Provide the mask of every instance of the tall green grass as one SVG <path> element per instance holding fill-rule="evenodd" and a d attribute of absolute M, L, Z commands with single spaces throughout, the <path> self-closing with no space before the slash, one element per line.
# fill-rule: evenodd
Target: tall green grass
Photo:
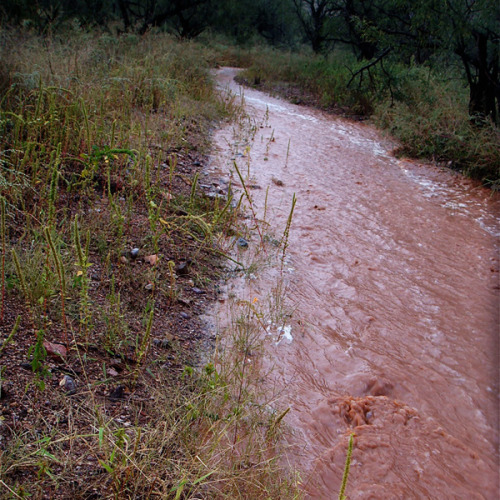
<path fill-rule="evenodd" d="M 164 192 L 170 188 L 159 184 L 173 157 L 208 152 L 210 123 L 232 113 L 230 104 L 224 103 L 214 91 L 208 67 L 199 48 L 189 44 L 179 44 L 165 36 L 138 38 L 132 35 L 118 39 L 107 36 L 83 33 L 67 38 L 40 39 L 29 34 L 2 32 L 3 46 L 1 57 L 11 72 L 3 75 L 3 92 L 0 98 L 0 183 L 8 212 L 7 230 L 22 263 L 31 265 L 25 272 L 39 316 L 44 317 L 54 290 L 60 288 L 61 272 L 46 264 L 44 242 L 47 226 L 54 232 L 53 250 L 61 254 L 61 263 L 71 269 L 71 251 L 74 229 L 69 222 L 80 211 L 80 233 L 91 233 L 90 250 L 104 258 L 108 253 L 113 261 L 132 243 L 141 244 L 150 254 L 158 252 L 157 241 L 161 234 L 164 244 L 171 238 L 157 220 L 161 217 L 168 221 L 173 204 L 166 205 Z M 151 223 L 156 224 L 158 234 L 154 235 L 143 229 L 136 231 L 139 241 L 131 241 L 131 216 L 147 213 Z M 7 273 L 14 274 L 12 262 L 6 262 Z M 205 201 L 198 211 L 203 214 L 208 207 Z M 64 316 L 64 308 L 58 307 L 58 314 Z M 157 207 L 155 220 L 151 207 Z"/>

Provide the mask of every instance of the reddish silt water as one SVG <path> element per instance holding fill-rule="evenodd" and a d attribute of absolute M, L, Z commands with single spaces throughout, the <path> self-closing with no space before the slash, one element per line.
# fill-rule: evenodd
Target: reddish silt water
<path fill-rule="evenodd" d="M 237 138 L 231 126 L 218 131 L 211 174 L 227 175 L 234 157 L 245 176 L 249 167 L 251 182 L 254 207 L 261 218 L 267 201 L 267 217 L 279 233 L 285 227 L 294 192 L 297 198 L 285 266 L 287 301 L 295 310 L 283 342 L 270 344 L 273 383 L 283 389 L 284 404 L 292 408 L 286 419 L 294 433 L 294 462 L 301 470 L 305 490 L 309 498 L 336 499 L 341 483 L 349 435 L 356 433 L 347 491 L 348 499 L 390 498 L 499 499 L 498 419 L 499 415 L 499 275 L 498 249 L 500 197 L 443 168 L 395 158 L 390 151 L 393 145 L 370 126 L 330 116 L 319 111 L 290 104 L 250 89 L 242 89 L 232 81 L 237 70 L 223 67 L 217 75 L 221 88 L 244 95 L 246 111 L 255 121 L 257 131 L 253 139 Z M 237 293 L 260 297 L 275 286 L 276 273 L 266 269 L 253 280 L 230 284 Z"/>

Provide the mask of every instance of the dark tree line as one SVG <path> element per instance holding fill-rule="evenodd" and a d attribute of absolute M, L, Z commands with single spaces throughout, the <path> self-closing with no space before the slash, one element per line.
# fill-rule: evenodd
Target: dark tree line
<path fill-rule="evenodd" d="M 292 47 L 306 41 L 317 54 L 328 54 L 335 45 L 348 46 L 361 61 L 366 60 L 368 68 L 389 58 L 405 63 L 423 64 L 436 57 L 460 62 L 470 91 L 470 114 L 491 117 L 497 124 L 500 118 L 499 56 L 500 52 L 500 3 L 496 0 L 337 0 L 1 0 L 0 15 L 3 23 L 30 25 L 42 32 L 57 29 L 68 21 L 77 22 L 84 28 L 99 26 L 104 29 L 114 28 L 119 31 L 132 31 L 142 34 L 151 29 L 168 30 L 180 38 L 194 38 L 207 29 L 227 35 L 238 43 L 244 43 L 259 37 L 273 44 Z"/>
<path fill-rule="evenodd" d="M 297 34 L 295 15 L 290 8 L 291 0 L 2 0 L 0 7 L 0 17 L 3 22 L 13 25 L 28 24 L 42 33 L 48 30 L 56 30 L 70 20 L 78 22 L 82 27 L 89 28 L 99 26 L 106 29 L 112 26 L 119 31 L 143 34 L 154 27 L 172 32 L 180 38 L 188 39 L 196 37 L 208 28 L 228 35 L 239 43 L 247 42 L 257 35 L 274 44 L 290 45 Z"/>
<path fill-rule="evenodd" d="M 500 3 L 496 0 L 420 0 L 416 2 L 405 0 L 292 0 L 306 38 L 316 53 L 327 53 L 335 43 L 348 44 L 361 60 L 367 59 L 366 69 L 376 63 L 382 63 L 385 58 L 393 58 L 407 64 L 411 62 L 422 64 L 437 56 L 450 60 L 456 57 L 460 61 L 470 90 L 469 111 L 472 116 L 489 117 L 497 124 L 500 119 L 500 82 L 499 78 L 500 42 Z"/>

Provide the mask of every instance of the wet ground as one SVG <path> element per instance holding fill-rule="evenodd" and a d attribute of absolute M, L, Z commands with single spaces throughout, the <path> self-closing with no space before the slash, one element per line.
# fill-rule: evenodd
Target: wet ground
<path fill-rule="evenodd" d="M 217 153 L 210 172 L 228 179 L 235 160 L 251 189 L 256 217 L 267 219 L 278 240 L 283 236 L 293 197 L 297 198 L 282 271 L 265 267 L 247 279 L 230 283 L 230 292 L 248 299 L 269 295 L 278 277 L 293 315 L 276 330 L 278 342 L 269 343 L 272 385 L 280 388 L 284 405 L 291 408 L 286 421 L 294 431 L 292 460 L 301 471 L 305 489 L 311 498 L 336 498 L 340 487 L 349 434 L 356 433 L 348 490 L 348 498 L 482 498 L 498 499 L 499 337 L 499 265 L 498 261 L 500 198 L 456 174 L 435 166 L 396 158 L 390 153 L 394 146 L 371 127 L 278 100 L 251 89 L 242 89 L 232 81 L 237 70 L 222 68 L 217 75 L 222 89 L 243 97 L 250 120 L 243 129 L 225 128 L 216 135 Z"/>

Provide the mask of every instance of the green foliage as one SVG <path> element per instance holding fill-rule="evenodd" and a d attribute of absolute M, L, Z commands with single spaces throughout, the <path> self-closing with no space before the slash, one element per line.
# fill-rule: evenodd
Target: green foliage
<path fill-rule="evenodd" d="M 45 334 L 44 330 L 41 329 L 36 332 L 36 341 L 34 345 L 29 349 L 28 354 L 32 357 L 31 364 L 32 369 L 34 373 L 36 373 L 39 378 L 37 380 L 37 384 L 40 390 L 44 390 L 45 388 L 44 378 L 50 374 L 44 365 L 47 354 L 44 344 Z"/>
<path fill-rule="evenodd" d="M 10 355 L 13 341 L 23 356 L 31 359 L 36 385 L 43 390 L 46 380 L 44 339 L 56 344 L 69 334 L 72 341 L 58 368 L 71 371 L 86 398 L 62 397 L 56 384 L 47 384 L 42 403 L 48 399 L 58 409 L 47 419 L 48 406 L 26 416 L 33 425 L 13 429 L 4 444 L 1 467 L 2 483 L 14 496 L 37 496 L 56 491 L 64 495 L 78 487 L 77 494 L 136 498 L 140 497 L 281 498 L 296 498 L 298 489 L 278 462 L 275 437 L 285 413 L 281 412 L 274 421 L 250 389 L 252 368 L 244 367 L 245 357 L 238 353 L 238 364 L 218 358 L 204 369 L 188 368 L 183 379 L 180 367 L 195 361 L 194 340 L 187 349 L 181 336 L 167 345 L 151 347 L 152 334 L 171 323 L 179 295 L 190 291 L 192 284 L 206 284 L 217 276 L 215 257 L 223 257 L 222 243 L 225 232 L 234 234 L 235 213 L 230 196 L 213 199 L 203 195 L 194 167 L 206 152 L 215 119 L 240 116 L 241 108 L 234 100 L 222 100 L 215 91 L 209 65 L 224 58 L 235 60 L 245 52 L 234 48 L 223 54 L 217 48 L 179 42 L 165 34 L 111 36 L 78 29 L 64 32 L 55 29 L 65 12 L 58 10 L 42 38 L 29 31 L 0 31 L 0 57 L 9 71 L 0 87 L 0 163 L 2 252 L 5 258 L 6 319 L 11 321 L 13 306 L 31 320 L 14 327 L 0 350 Z M 106 410 L 103 395 L 111 395 L 109 385 L 114 378 L 118 388 L 136 391 L 123 407 L 128 422 L 120 422 Z M 102 473 L 98 477 L 81 471 L 81 457 L 93 457 Z M 190 262 L 189 274 L 176 275 L 181 260 Z M 42 398 L 28 383 L 24 398 Z M 51 2 L 38 2 L 38 9 L 45 9 Z M 104 366 L 104 380 L 94 377 Z M 70 414 L 70 425 L 58 425 Z M 31 341 L 29 327 L 38 337 Z"/>
<path fill-rule="evenodd" d="M 500 130 L 490 123 L 477 127 L 469 118 L 467 107 L 467 97 L 456 82 L 441 80 L 438 75 L 433 75 L 419 70 L 413 72 L 401 89 L 401 97 L 392 104 L 388 101 L 377 104 L 373 120 L 380 126 L 389 130 L 401 143 L 399 153 L 419 158 L 428 158 L 442 162 L 447 162 L 449 166 L 483 182 L 495 189 L 499 189 L 500 175 Z"/>
<path fill-rule="evenodd" d="M 17 316 L 16 321 L 12 330 L 8 337 L 4 340 L 0 346 L 0 355 L 13 339 L 16 334 L 20 324 L 21 316 Z"/>

